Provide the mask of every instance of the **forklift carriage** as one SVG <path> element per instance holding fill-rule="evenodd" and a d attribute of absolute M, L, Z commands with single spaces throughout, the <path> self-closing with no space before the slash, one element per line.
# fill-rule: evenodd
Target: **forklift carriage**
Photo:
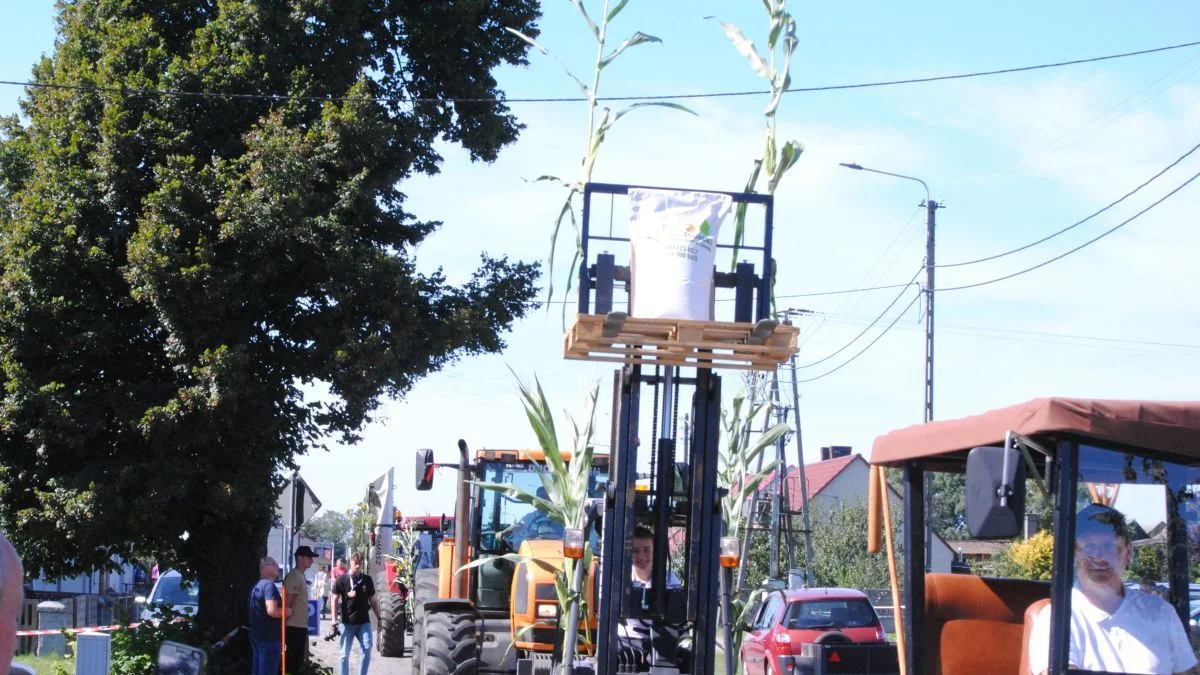
<path fill-rule="evenodd" d="M 1075 564 L 1076 511 L 1091 502 L 1119 509 L 1138 526 L 1131 540 L 1134 547 L 1165 546 L 1165 596 L 1189 635 L 1191 626 L 1190 600 L 1197 594 L 1189 582 L 1200 560 L 1200 402 L 1159 402 L 1044 398 L 970 417 L 913 426 L 883 435 L 875 441 L 871 457 L 876 485 L 884 467 L 903 471 L 905 523 L 924 523 L 924 472 L 931 471 L 966 472 L 967 527 L 977 538 L 1014 538 L 1021 532 L 1027 490 L 1042 490 L 1055 501 L 1053 575 L 1050 582 L 925 573 L 924 527 L 904 527 L 905 566 L 903 635 L 899 640 L 907 672 L 936 675 L 996 674 L 1023 675 L 1030 672 L 1030 635 L 1035 615 L 1050 603 L 1048 671 L 1052 675 L 1111 671 L 1085 671 L 1070 666 L 1070 623 Z M 882 490 L 872 490 L 869 547 L 877 550 Z"/>

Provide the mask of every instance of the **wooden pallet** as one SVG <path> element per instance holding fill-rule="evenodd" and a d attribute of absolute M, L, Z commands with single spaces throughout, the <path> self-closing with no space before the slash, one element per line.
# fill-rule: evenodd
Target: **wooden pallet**
<path fill-rule="evenodd" d="M 568 359 L 723 369 L 756 370 L 772 370 L 789 359 L 797 348 L 798 328 L 773 322 L 745 323 L 625 317 L 622 312 L 606 315 L 578 315 L 564 337 L 564 356 Z"/>

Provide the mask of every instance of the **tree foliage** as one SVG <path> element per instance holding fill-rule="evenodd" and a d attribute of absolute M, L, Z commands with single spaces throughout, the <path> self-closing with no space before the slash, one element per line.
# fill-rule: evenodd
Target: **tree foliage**
<path fill-rule="evenodd" d="M 862 589 L 881 589 L 890 588 L 886 553 L 872 554 L 867 553 L 867 508 L 864 502 L 860 499 L 850 502 L 840 502 L 827 506 L 819 502 L 814 502 L 811 516 L 813 555 L 813 574 L 818 586 L 831 586 Z M 751 544 L 748 556 L 746 579 L 749 586 L 758 586 L 767 578 L 770 541 L 767 531 L 751 532 Z M 892 514 L 899 580 L 903 579 L 902 514 L 900 505 L 892 503 Z M 800 516 L 793 516 L 791 526 L 794 532 L 795 559 L 797 568 L 803 565 L 803 526 Z M 781 541 L 780 546 L 786 546 L 786 541 Z"/>
<path fill-rule="evenodd" d="M 1041 530 L 1027 540 L 1016 539 L 1007 548 L 987 559 L 973 565 L 973 572 L 984 576 L 1040 580 L 1050 580 L 1053 573 L 1053 535 L 1047 530 Z"/>
<path fill-rule="evenodd" d="M 1158 543 L 1137 547 L 1133 552 L 1131 562 L 1126 571 L 1126 579 L 1132 581 L 1150 580 L 1156 582 L 1168 580 L 1165 550 L 1166 546 Z"/>
<path fill-rule="evenodd" d="M 499 351 L 506 331 L 534 298 L 535 267 L 488 257 L 462 286 L 416 270 L 415 249 L 440 223 L 420 220 L 406 209 L 403 179 L 438 170 L 437 140 L 460 144 L 476 159 L 491 160 L 521 129 L 504 104 L 445 100 L 504 98 L 490 72 L 500 64 L 525 64 L 526 44 L 501 26 L 536 35 L 537 0 L 438 3 L 367 0 L 256 2 L 233 0 L 172 3 L 147 0 L 78 0 L 59 2 L 55 52 L 35 65 L 20 117 L 3 119 L 0 134 L 0 526 L 16 541 L 30 573 L 71 574 L 141 551 L 200 575 L 202 624 L 239 623 L 265 540 L 282 468 L 332 434 L 351 442 L 385 397 L 403 396 L 418 379 L 465 355 Z"/>
<path fill-rule="evenodd" d="M 303 526 L 305 531 L 313 540 L 320 542 L 334 542 L 334 559 L 346 557 L 346 548 L 353 526 L 351 518 L 347 513 L 329 510 L 315 517 Z"/>

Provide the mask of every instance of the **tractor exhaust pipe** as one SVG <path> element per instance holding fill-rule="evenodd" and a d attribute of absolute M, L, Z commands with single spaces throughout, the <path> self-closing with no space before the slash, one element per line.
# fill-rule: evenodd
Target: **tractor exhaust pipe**
<path fill-rule="evenodd" d="M 458 439 L 458 447 L 460 452 L 459 481 L 455 512 L 455 531 L 453 561 L 454 578 L 451 587 L 451 598 L 467 599 L 469 595 L 469 571 L 458 572 L 468 561 L 471 501 L 471 482 L 474 478 L 467 443 L 462 439 Z"/>

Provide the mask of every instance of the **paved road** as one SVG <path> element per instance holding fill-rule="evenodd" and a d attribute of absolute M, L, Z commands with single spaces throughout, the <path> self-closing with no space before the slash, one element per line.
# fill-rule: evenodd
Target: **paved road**
<path fill-rule="evenodd" d="M 407 655 L 401 658 L 389 658 L 380 656 L 377 649 L 373 647 L 369 669 L 369 675 L 411 675 L 411 658 Z M 323 665 L 332 668 L 337 675 L 339 639 L 327 642 L 319 637 L 310 640 L 311 649 L 316 660 Z M 349 671 L 351 675 L 357 675 L 361 651 L 356 642 L 353 646 Z M 328 620 L 323 620 L 321 624 L 321 636 L 328 634 L 331 625 Z M 378 639 L 378 630 L 372 632 L 376 640 Z"/>

